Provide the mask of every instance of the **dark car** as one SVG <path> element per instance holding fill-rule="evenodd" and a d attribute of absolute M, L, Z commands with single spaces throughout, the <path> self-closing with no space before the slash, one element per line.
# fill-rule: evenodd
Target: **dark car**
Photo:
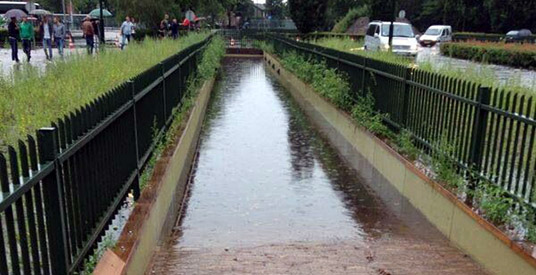
<path fill-rule="evenodd" d="M 506 39 L 505 37 L 506 42 L 531 42 L 531 39 L 532 33 L 530 30 L 526 29 L 521 29 L 523 30 L 515 30 L 509 31 L 506 35 Z"/>

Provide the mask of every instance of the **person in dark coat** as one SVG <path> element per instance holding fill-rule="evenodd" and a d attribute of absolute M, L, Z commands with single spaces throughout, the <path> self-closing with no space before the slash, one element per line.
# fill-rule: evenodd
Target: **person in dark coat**
<path fill-rule="evenodd" d="M 12 61 L 14 61 L 18 63 L 20 62 L 18 56 L 18 43 L 19 31 L 19 27 L 17 23 L 16 17 L 12 17 L 10 22 L 8 26 L 8 35 L 12 53 Z"/>
<path fill-rule="evenodd" d="M 177 39 L 179 35 L 179 24 L 176 18 L 175 17 L 172 21 L 170 28 L 171 30 L 171 34 L 173 39 Z"/>

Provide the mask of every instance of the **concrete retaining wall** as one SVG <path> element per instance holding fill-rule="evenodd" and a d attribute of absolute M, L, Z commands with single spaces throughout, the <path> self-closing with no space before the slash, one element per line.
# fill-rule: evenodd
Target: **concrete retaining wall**
<path fill-rule="evenodd" d="M 269 54 L 265 54 L 265 61 L 283 85 L 287 87 L 293 96 L 312 120 L 339 150 L 362 175 L 372 188 L 381 193 L 383 198 L 387 197 L 393 200 L 401 199 L 406 200 L 417 209 L 440 231 L 453 243 L 490 271 L 497 274 L 536 274 L 536 262 L 534 258 L 494 226 L 474 213 L 471 209 L 461 202 L 451 193 L 419 171 L 414 165 L 406 160 L 382 141 L 354 123 L 353 119 L 320 96 L 309 86 L 283 68 L 275 57 Z"/>
<path fill-rule="evenodd" d="M 188 177 L 195 152 L 199 135 L 212 89 L 214 84 L 214 79 L 205 82 L 199 92 L 194 106 L 191 110 L 189 118 L 185 126 L 181 128 L 182 133 L 177 143 L 170 147 L 165 151 L 155 167 L 154 174 L 151 180 L 143 191 L 124 229 L 114 250 L 109 250 L 105 252 L 94 273 L 99 275 L 106 274 L 144 274 L 150 262 L 155 249 L 161 240 L 161 236 L 168 236 L 185 194 Z"/>

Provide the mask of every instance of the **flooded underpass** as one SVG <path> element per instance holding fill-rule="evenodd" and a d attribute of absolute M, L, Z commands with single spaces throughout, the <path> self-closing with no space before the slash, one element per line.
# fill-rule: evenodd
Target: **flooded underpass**
<path fill-rule="evenodd" d="M 401 200 L 388 201 L 365 184 L 360 171 L 355 171 L 346 159 L 340 155 L 314 126 L 290 95 L 268 71 L 261 58 L 226 58 L 222 69 L 223 73 L 214 90 L 202 132 L 198 151 L 190 181 L 190 193 L 182 217 L 177 223 L 173 234 L 155 255 L 148 273 L 159 274 L 486 274 L 479 265 L 452 245 L 408 203 Z"/>

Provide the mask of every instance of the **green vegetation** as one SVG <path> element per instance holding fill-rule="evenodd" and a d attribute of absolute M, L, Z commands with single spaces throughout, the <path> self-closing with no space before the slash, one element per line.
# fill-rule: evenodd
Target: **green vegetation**
<path fill-rule="evenodd" d="M 97 249 L 96 249 L 95 253 L 88 257 L 88 258 L 84 263 L 84 271 L 80 274 L 92 274 L 96 267 L 100 259 L 103 255 L 107 249 L 115 247 L 116 241 L 112 239 L 109 235 L 108 235 L 103 238 L 103 239 L 98 245 Z"/>
<path fill-rule="evenodd" d="M 340 20 L 336 23 L 332 30 L 332 32 L 341 33 L 345 33 L 348 29 L 358 18 L 367 16 L 370 14 L 370 10 L 369 6 L 365 4 L 365 5 L 355 8 L 350 9 L 346 15 Z"/>
<path fill-rule="evenodd" d="M 263 50 L 265 52 L 272 53 L 276 52 L 272 43 L 269 43 L 263 40 L 254 40 L 252 44 L 252 47 Z"/>
<path fill-rule="evenodd" d="M 455 43 L 445 43 L 440 46 L 441 53 L 448 56 L 476 61 L 524 68 L 536 68 L 536 45 L 532 44 L 502 43 L 478 42 Z"/>
<path fill-rule="evenodd" d="M 484 216 L 492 222 L 496 224 L 501 225 L 510 222 L 514 214 L 509 212 L 513 208 L 514 204 L 514 200 L 506 194 L 506 192 L 501 188 L 495 185 L 486 183 L 487 184 L 481 184 L 477 190 L 476 194 L 480 209 L 482 210 Z"/>
<path fill-rule="evenodd" d="M 397 135 L 396 142 L 397 148 L 399 152 L 410 160 L 413 161 L 417 159 L 419 157 L 420 153 L 419 149 L 415 146 L 411 132 L 405 129 L 403 129 L 398 136 Z"/>
<path fill-rule="evenodd" d="M 365 96 L 360 96 L 357 102 L 353 107 L 351 111 L 352 116 L 358 124 L 366 128 L 371 132 L 376 135 L 382 138 L 388 139 L 392 139 L 394 135 L 387 126 L 383 123 L 383 119 L 386 115 L 379 113 L 374 110 L 374 98 L 369 91 Z"/>
<path fill-rule="evenodd" d="M 294 52 L 287 52 L 282 55 L 281 63 L 284 67 L 295 74 L 305 82 L 310 84 L 314 90 L 340 108 L 350 113 L 358 124 L 366 128 L 371 132 L 383 138 L 392 138 L 393 134 L 383 123 L 383 115 L 374 111 L 374 98 L 370 92 L 365 96 L 359 96 L 355 101 L 350 94 L 350 86 L 346 75 L 342 74 L 335 69 L 329 69 L 325 63 L 307 59 L 300 55 Z"/>
<path fill-rule="evenodd" d="M 363 50 L 364 42 L 363 40 L 354 40 L 348 37 L 344 37 L 338 38 L 321 38 L 310 42 L 323 47 L 336 49 L 336 50 L 354 53 L 357 54 L 366 54 Z"/>
<path fill-rule="evenodd" d="M 293 52 L 284 53 L 281 61 L 284 67 L 293 72 L 301 79 L 310 84 L 317 91 L 322 95 L 341 108 L 348 111 L 352 106 L 352 100 L 349 94 L 350 88 L 345 76 L 342 75 L 335 70 L 327 68 L 326 64 L 307 60 L 300 55 Z"/>
<path fill-rule="evenodd" d="M 465 179 L 457 172 L 457 164 L 451 157 L 455 151 L 455 147 L 452 145 L 453 143 L 448 141 L 447 138 L 442 138 L 438 143 L 438 150 L 434 151 L 432 158 L 432 166 L 435 172 L 437 181 L 444 184 L 449 187 L 456 189 L 464 187 L 465 183 Z"/>
<path fill-rule="evenodd" d="M 46 74 L 40 74 L 37 69 L 25 65 L 9 78 L 0 78 L 0 90 L 3 95 L 0 101 L 0 146 L 14 144 L 19 139 L 34 132 L 38 128 L 48 125 L 52 121 L 65 115 L 108 91 L 112 88 L 135 76 L 168 57 L 193 44 L 201 41 L 207 37 L 208 33 L 190 34 L 178 40 L 147 40 L 140 44 L 132 43 L 126 51 L 106 51 L 93 58 L 84 54 L 71 56 L 64 61 L 58 61 L 48 65 Z"/>

